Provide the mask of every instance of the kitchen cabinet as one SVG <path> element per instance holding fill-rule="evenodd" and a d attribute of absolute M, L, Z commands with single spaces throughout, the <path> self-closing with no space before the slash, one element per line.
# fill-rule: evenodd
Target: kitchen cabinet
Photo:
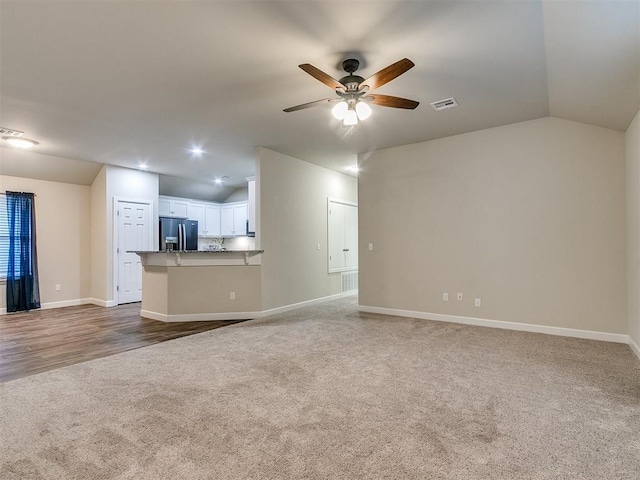
<path fill-rule="evenodd" d="M 205 205 L 204 212 L 204 236 L 217 237 L 221 236 L 221 207 L 214 205 Z"/>
<path fill-rule="evenodd" d="M 169 197 L 159 197 L 158 210 L 159 216 L 180 217 L 184 218 L 188 218 L 188 207 L 189 203 L 186 199 L 182 199 Z"/>
<path fill-rule="evenodd" d="M 188 205 L 188 218 L 191 220 L 198 220 L 198 236 L 205 236 L 205 205 L 201 203 L 196 203 L 190 202 Z"/>
<path fill-rule="evenodd" d="M 189 202 L 188 217 L 189 219 L 198 221 L 198 236 L 216 237 L 220 237 L 220 206 L 211 204 L 197 202 Z"/>
<path fill-rule="evenodd" d="M 352 203 L 338 200 L 329 199 L 328 204 L 328 251 L 329 255 L 328 270 L 331 273 L 358 269 L 358 241 L 357 236 L 358 228 L 357 205 Z"/>
<path fill-rule="evenodd" d="M 241 203 L 222 205 L 221 208 L 221 236 L 241 236 L 246 235 L 246 226 L 248 210 L 246 201 Z"/>

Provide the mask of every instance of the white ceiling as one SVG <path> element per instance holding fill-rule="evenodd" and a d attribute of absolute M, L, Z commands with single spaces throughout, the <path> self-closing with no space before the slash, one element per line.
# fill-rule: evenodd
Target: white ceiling
<path fill-rule="evenodd" d="M 254 148 L 265 147 L 341 171 L 354 164 L 358 153 L 462 133 L 550 115 L 624 131 L 640 107 L 640 10 L 638 1 L 340 1 L 44 1 L 0 1 L 0 126 L 21 130 L 40 142 L 36 151 L 53 156 L 132 167 L 144 161 L 153 172 L 210 183 L 214 177 L 227 176 L 226 188 L 244 185 L 244 177 L 254 174 Z M 354 56 L 362 61 L 359 73 L 365 77 L 406 56 L 417 66 L 378 91 L 422 102 L 414 111 L 375 107 L 372 117 L 349 132 L 330 116 L 330 105 L 289 113 L 281 111 L 286 107 L 333 96 L 332 91 L 296 66 L 308 62 L 339 79 L 341 60 Z M 436 113 L 428 103 L 454 96 L 460 107 Z M 189 155 L 187 147 L 201 144 L 207 153 L 200 158 Z"/>

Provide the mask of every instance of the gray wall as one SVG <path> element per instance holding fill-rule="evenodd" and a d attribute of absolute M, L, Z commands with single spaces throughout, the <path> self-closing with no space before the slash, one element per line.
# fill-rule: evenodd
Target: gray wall
<path fill-rule="evenodd" d="M 361 155 L 359 180 L 360 264 L 360 305 L 624 334 L 628 331 L 626 306 L 625 159 L 624 133 L 553 118 L 547 118 Z M 482 297 L 482 307 L 474 307 L 473 298 Z M 463 302 L 456 301 L 455 292 L 465 293 Z M 449 302 L 442 301 L 442 292 L 449 292 Z M 375 246 L 372 252 L 366 248 L 370 241 Z"/>
<path fill-rule="evenodd" d="M 259 219 L 256 238 L 257 248 L 266 250 L 262 257 L 262 309 L 265 310 L 315 299 L 339 293 L 341 288 L 340 274 L 329 274 L 327 260 L 327 197 L 353 201 L 357 200 L 357 182 L 355 178 L 265 149 L 257 149 L 257 174 L 256 183 L 259 209 L 257 213 Z M 320 250 L 316 249 L 320 242 Z"/>
<path fill-rule="evenodd" d="M 627 293 L 629 321 L 628 329 L 630 338 L 635 342 L 636 346 L 640 346 L 640 222 L 640 112 L 627 131 L 626 138 L 627 221 L 627 248 L 628 288 Z"/>

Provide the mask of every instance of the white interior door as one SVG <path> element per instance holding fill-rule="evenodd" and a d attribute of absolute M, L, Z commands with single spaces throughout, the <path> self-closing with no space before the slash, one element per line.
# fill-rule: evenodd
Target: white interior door
<path fill-rule="evenodd" d="M 329 272 L 338 271 L 345 268 L 345 232 L 344 228 L 345 222 L 345 204 L 330 201 L 328 211 L 328 234 Z"/>
<path fill-rule="evenodd" d="M 117 232 L 118 280 L 116 291 L 117 304 L 121 304 L 142 301 L 142 269 L 140 257 L 136 254 L 126 252 L 133 251 L 149 250 L 153 247 L 151 241 L 153 230 L 150 213 L 150 204 L 119 201 L 117 203 L 118 228 Z"/>

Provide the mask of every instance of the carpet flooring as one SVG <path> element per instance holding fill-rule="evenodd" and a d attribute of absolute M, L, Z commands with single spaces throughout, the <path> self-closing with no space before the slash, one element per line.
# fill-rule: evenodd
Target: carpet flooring
<path fill-rule="evenodd" d="M 640 479 L 640 363 L 626 345 L 360 313 L 353 297 L 235 325 L 0 384 L 0 479 L 466 479 Z"/>

